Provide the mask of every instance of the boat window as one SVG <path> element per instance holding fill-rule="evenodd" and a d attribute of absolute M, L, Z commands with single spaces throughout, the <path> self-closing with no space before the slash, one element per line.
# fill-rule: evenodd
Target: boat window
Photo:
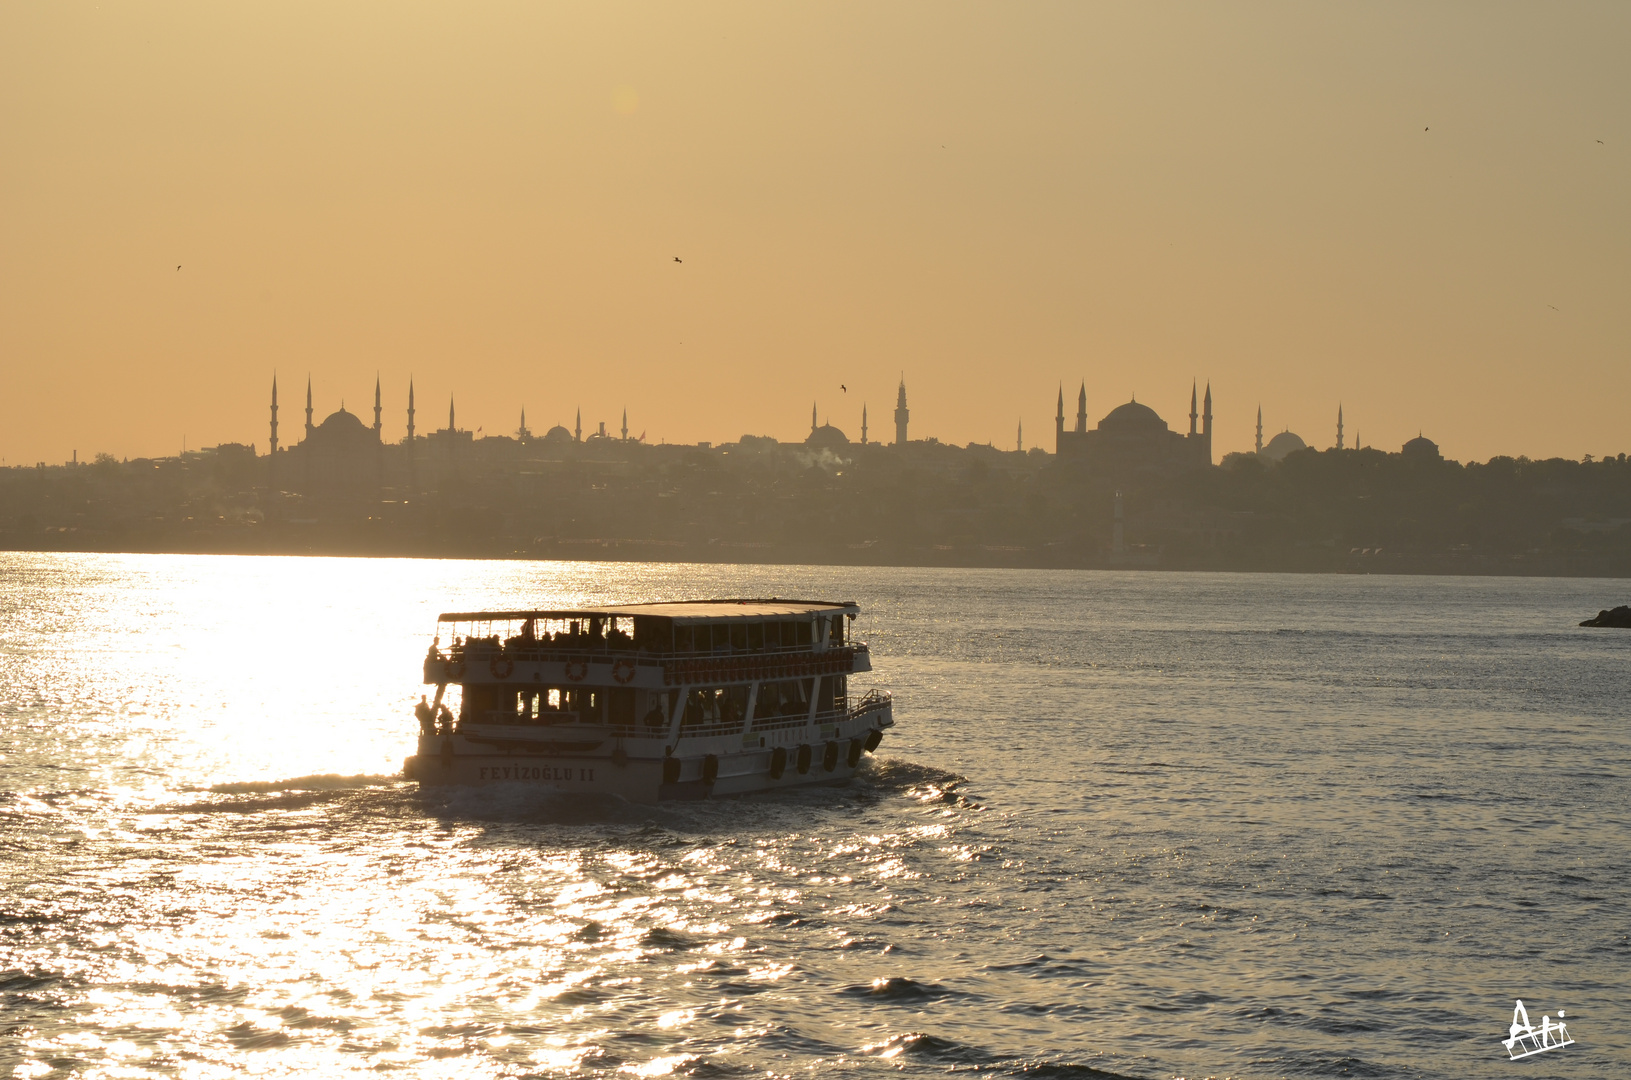
<path fill-rule="evenodd" d="M 842 675 L 821 677 L 817 693 L 817 712 L 841 711 L 846 709 L 846 677 Z"/>
<path fill-rule="evenodd" d="M 608 720 L 612 725 L 632 725 L 636 717 L 636 692 L 631 688 L 614 688 L 609 691 L 608 712 Z"/>
<path fill-rule="evenodd" d="M 810 679 L 761 683 L 754 713 L 758 717 L 794 717 L 806 715 L 808 711 Z"/>
<path fill-rule="evenodd" d="M 844 640 L 845 625 L 846 619 L 841 615 L 835 615 L 830 619 L 829 642 L 836 645 L 842 645 Z"/>
<path fill-rule="evenodd" d="M 717 652 L 729 650 L 731 629 L 728 624 L 715 624 L 712 628 L 712 649 Z"/>
<path fill-rule="evenodd" d="M 747 624 L 738 622 L 730 625 L 730 644 L 733 651 L 744 651 L 748 648 L 747 629 Z"/>
<path fill-rule="evenodd" d="M 808 620 L 801 620 L 795 624 L 796 628 L 796 638 L 798 646 L 809 646 L 812 642 L 812 623 Z"/>
<path fill-rule="evenodd" d="M 754 652 L 764 651 L 766 645 L 764 624 L 755 622 L 746 624 L 745 630 L 747 650 Z"/>
<path fill-rule="evenodd" d="M 687 624 L 674 628 L 674 651 L 683 653 L 692 651 L 693 645 L 693 628 Z"/>

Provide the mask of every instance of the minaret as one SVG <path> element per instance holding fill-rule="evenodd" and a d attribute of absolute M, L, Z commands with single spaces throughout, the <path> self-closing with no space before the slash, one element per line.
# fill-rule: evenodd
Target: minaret
<path fill-rule="evenodd" d="M 1339 407 L 1337 421 L 1337 428 L 1336 449 L 1340 450 L 1344 449 L 1343 429 L 1343 411 L 1340 402 Z"/>
<path fill-rule="evenodd" d="M 278 417 L 277 382 L 275 373 L 274 375 L 271 392 L 270 437 L 269 441 L 271 458 L 275 458 L 278 448 Z"/>
<path fill-rule="evenodd" d="M 1204 442 L 1204 450 L 1205 460 L 1208 465 L 1212 464 L 1212 398 L 1209 382 L 1204 395 L 1202 422 L 1202 435 Z"/>
<path fill-rule="evenodd" d="M 1061 448 L 1064 419 L 1064 402 L 1061 382 L 1059 387 L 1056 420 L 1056 453 Z"/>
<path fill-rule="evenodd" d="M 894 412 L 894 416 L 896 428 L 896 445 L 903 446 L 908 442 L 908 432 L 909 410 L 907 404 L 907 395 L 903 372 L 897 395 L 897 406 Z"/>
<path fill-rule="evenodd" d="M 817 417 L 817 406 L 813 401 L 812 406 L 811 435 L 813 437 L 816 433 L 818 428 Z"/>
<path fill-rule="evenodd" d="M 1192 392 L 1189 437 L 1194 438 L 1197 434 L 1197 385 L 1195 381 L 1192 381 Z"/>
<path fill-rule="evenodd" d="M 415 418 L 414 387 L 411 375 L 408 398 L 406 436 L 407 474 L 407 489 L 410 496 L 415 493 L 416 483 L 414 455 Z"/>
<path fill-rule="evenodd" d="M 308 383 L 305 413 L 306 413 L 305 430 L 306 437 L 309 438 L 314 430 L 313 417 L 312 392 L 312 386 L 310 376 L 308 376 Z"/>
<path fill-rule="evenodd" d="M 621 438 L 624 443 L 628 441 L 627 407 L 624 407 L 622 415 Z"/>
<path fill-rule="evenodd" d="M 868 439 L 867 431 L 868 429 L 867 408 L 864 402 L 861 427 L 861 444 L 866 446 Z"/>
<path fill-rule="evenodd" d="M 1259 405 L 1257 412 L 1256 429 L 1256 441 L 1255 452 L 1260 455 L 1263 449 L 1263 430 L 1261 406 Z"/>
<path fill-rule="evenodd" d="M 1087 429 L 1086 398 L 1084 381 L 1079 392 L 1077 417 L 1075 431 L 1079 433 L 1085 433 Z"/>
<path fill-rule="evenodd" d="M 456 432 L 455 415 L 455 404 L 453 395 L 450 395 L 450 402 L 448 430 L 450 434 Z"/>
<path fill-rule="evenodd" d="M 574 442 L 582 442 L 581 413 L 581 408 L 579 408 L 576 413 L 574 433 Z"/>
<path fill-rule="evenodd" d="M 381 387 L 379 377 L 376 373 L 376 386 L 374 410 L 375 415 L 373 429 L 377 439 L 381 439 L 382 431 L 382 418 Z"/>
<path fill-rule="evenodd" d="M 1023 423 L 1021 419 L 1018 423 L 1016 437 L 1016 452 L 1023 453 Z"/>
<path fill-rule="evenodd" d="M 520 411 L 519 427 L 516 434 L 518 440 L 524 441 L 530 437 L 530 433 L 527 428 L 525 416 L 525 409 L 523 405 Z"/>

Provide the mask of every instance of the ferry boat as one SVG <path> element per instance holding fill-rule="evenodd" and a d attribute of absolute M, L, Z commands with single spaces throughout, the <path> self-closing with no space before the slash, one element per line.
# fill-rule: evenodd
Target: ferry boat
<path fill-rule="evenodd" d="M 522 783 L 564 792 L 607 793 L 640 803 L 741 794 L 848 779 L 893 724 L 891 696 L 876 689 L 852 699 L 848 677 L 871 671 L 868 646 L 852 636 L 858 605 L 771 598 L 659 602 L 563 610 L 443 613 L 423 666 L 423 680 L 435 693 L 416 708 L 421 727 L 416 754 L 405 759 L 404 775 L 424 786 Z"/>

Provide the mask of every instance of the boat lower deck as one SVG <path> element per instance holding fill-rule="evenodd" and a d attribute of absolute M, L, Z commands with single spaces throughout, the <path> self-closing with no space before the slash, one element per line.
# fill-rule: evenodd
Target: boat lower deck
<path fill-rule="evenodd" d="M 845 722 L 779 733 L 774 746 L 757 734 L 683 740 L 673 752 L 658 738 L 611 737 L 591 750 L 579 750 L 566 740 L 528 744 L 516 739 L 495 747 L 484 726 L 477 731 L 421 734 L 416 754 L 404 761 L 404 775 L 426 787 L 457 786 L 524 785 L 561 793 L 608 794 L 639 803 L 745 794 L 813 784 L 842 782 L 854 774 L 863 756 L 876 749 L 892 721 L 887 706 L 855 714 Z"/>

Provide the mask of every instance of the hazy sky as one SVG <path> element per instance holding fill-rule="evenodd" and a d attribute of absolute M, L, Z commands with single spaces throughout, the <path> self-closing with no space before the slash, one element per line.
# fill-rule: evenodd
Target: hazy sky
<path fill-rule="evenodd" d="M 865 401 L 875 437 L 891 437 L 895 383 L 906 372 L 915 436 L 1013 445 L 1015 426 L 1051 450 L 1055 393 L 1086 381 L 1091 423 L 1133 394 L 1184 428 L 1192 378 L 1214 386 L 1217 452 L 1249 448 L 1259 402 L 1267 425 L 1328 446 L 1340 401 L 1352 436 L 1391 450 L 1421 429 L 1459 460 L 1631 451 L 1631 5 L 823 3 L 29 3 L 0 4 L 0 453 L 9 465 L 95 454 L 152 455 L 236 440 L 266 446 L 268 383 L 279 374 L 285 442 L 298 437 L 309 371 L 319 420 L 343 402 L 370 420 L 375 372 L 384 380 L 387 437 L 401 437 L 408 377 L 416 379 L 421 430 L 443 425 L 454 393 L 461 427 L 510 432 L 522 404 L 535 431 L 582 416 L 672 442 L 805 435 L 812 402 L 855 439 Z"/>

